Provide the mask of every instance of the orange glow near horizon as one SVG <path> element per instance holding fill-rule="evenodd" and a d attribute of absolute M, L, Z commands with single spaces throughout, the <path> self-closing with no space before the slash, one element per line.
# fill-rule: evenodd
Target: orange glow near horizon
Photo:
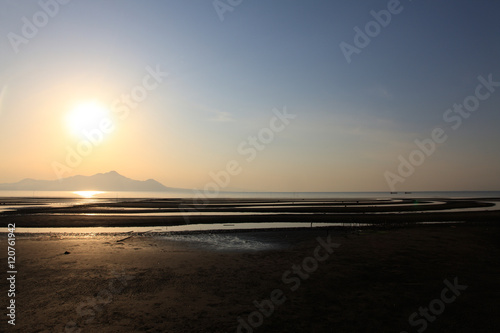
<path fill-rule="evenodd" d="M 78 195 L 79 195 L 84 198 L 92 198 L 96 195 L 104 193 L 107 193 L 103 191 L 74 191 L 76 192 L 71 192 Z"/>

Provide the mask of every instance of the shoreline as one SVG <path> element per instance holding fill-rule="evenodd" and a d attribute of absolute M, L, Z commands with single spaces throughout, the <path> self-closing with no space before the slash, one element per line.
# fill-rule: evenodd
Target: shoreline
<path fill-rule="evenodd" d="M 256 199 L 246 200 L 222 200 L 218 199 L 210 200 L 205 205 L 193 205 L 192 200 L 172 199 L 137 200 L 112 203 L 108 202 L 93 202 L 71 206 L 30 207 L 25 204 L 33 202 L 26 199 L 18 204 L 22 206 L 16 211 L 5 211 L 0 213 L 0 224 L 14 223 L 19 227 L 152 227 L 194 224 L 213 224 L 262 223 L 285 222 L 294 223 L 298 222 L 313 223 L 354 223 L 386 226 L 413 224 L 419 222 L 462 221 L 469 223 L 494 223 L 500 220 L 500 210 L 495 210 L 500 203 L 500 199 L 449 199 L 443 198 L 434 200 L 410 199 L 379 202 L 372 200 L 314 200 L 304 201 L 291 205 L 288 201 L 260 200 Z M 167 216 L 154 216 L 161 213 L 172 214 Z M 98 215 L 104 212 L 113 215 Z M 136 214 L 149 214 L 144 216 Z M 15 198 L 11 203 L 15 203 Z"/>
<path fill-rule="evenodd" d="M 323 223 L 364 223 L 377 225 L 396 224 L 406 225 L 421 222 L 448 221 L 464 221 L 470 223 L 497 223 L 500 219 L 500 212 L 496 211 L 486 212 L 446 213 L 406 214 L 402 215 L 393 214 L 389 215 L 382 214 L 373 216 L 353 215 L 333 215 L 321 214 L 304 217 L 293 215 L 273 215 L 272 217 L 255 215 L 251 216 L 194 216 L 189 218 L 189 224 L 237 223 L 307 222 Z M 59 215 L 55 216 L 49 215 L 12 215 L 0 217 L 0 221 L 4 227 L 9 223 L 14 223 L 19 227 L 117 227 L 129 227 L 138 226 L 149 227 L 166 226 L 187 225 L 185 217 L 151 217 L 111 216 Z"/>

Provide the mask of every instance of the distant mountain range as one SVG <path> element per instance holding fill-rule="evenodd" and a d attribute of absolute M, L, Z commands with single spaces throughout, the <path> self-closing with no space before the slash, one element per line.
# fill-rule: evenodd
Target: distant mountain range
<path fill-rule="evenodd" d="M 166 187 L 154 179 L 149 179 L 145 181 L 134 180 L 123 176 L 115 171 L 111 171 L 106 173 L 100 173 L 90 176 L 83 176 L 79 175 L 61 179 L 62 180 L 38 180 L 27 178 L 15 183 L 8 183 L 0 184 L 0 190 L 40 191 L 129 191 L 161 191 L 176 190 L 178 189 Z"/>

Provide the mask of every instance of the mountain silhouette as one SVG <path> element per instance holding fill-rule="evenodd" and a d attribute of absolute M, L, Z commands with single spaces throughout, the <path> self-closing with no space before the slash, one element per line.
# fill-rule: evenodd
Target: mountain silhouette
<path fill-rule="evenodd" d="M 153 179 L 149 179 L 145 181 L 134 180 L 123 176 L 115 171 L 111 171 L 106 173 L 100 173 L 90 176 L 82 176 L 80 175 L 64 178 L 60 180 L 38 180 L 27 178 L 15 183 L 8 183 L 0 184 L 0 190 L 42 191 L 153 191 L 162 191 L 175 190 L 175 188 L 170 188 L 165 186 Z"/>

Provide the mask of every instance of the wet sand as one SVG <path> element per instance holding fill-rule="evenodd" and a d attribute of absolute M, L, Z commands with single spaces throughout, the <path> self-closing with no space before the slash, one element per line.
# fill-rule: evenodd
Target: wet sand
<path fill-rule="evenodd" d="M 416 332 L 425 328 L 425 332 L 500 332 L 500 242 L 499 211 L 459 213 L 427 213 L 380 215 L 323 215 L 320 206 L 313 218 L 332 223 L 332 218 L 373 219 L 375 225 L 369 228 L 341 229 L 309 229 L 238 233 L 228 233 L 213 246 L 194 241 L 203 235 L 194 235 L 184 239 L 177 235 L 126 235 L 70 236 L 66 235 L 18 236 L 16 244 L 16 326 L 8 325 L 5 313 L 0 323 L 0 332 L 327 332 Z M 36 226 L 121 226 L 175 223 L 171 218 L 150 217 L 23 214 L 1 214 L 0 221 L 3 227 L 15 221 L 17 227 Z M 430 219 L 435 221 L 460 220 L 466 223 L 446 225 L 415 225 L 410 222 Z M 3 233 L 0 242 L 0 261 L 7 262 L 7 240 Z M 254 223 L 260 216 L 235 216 L 227 219 L 233 222 L 250 218 Z M 4 268 L 0 288 L 5 291 L 9 288 Z M 221 222 L 221 217 L 199 216 L 200 220 Z M 233 248 L 225 247 L 232 239 L 239 240 Z M 448 204 L 470 206 L 471 201 Z M 290 220 L 294 215 L 276 217 Z M 420 312 L 432 306 L 432 312 Z M 452 292 L 446 281 L 456 288 Z M 252 245 L 239 248 L 237 244 Z M 413 315 L 413 326 L 408 319 Z M 88 211 L 91 207 L 78 207 Z"/>
<path fill-rule="evenodd" d="M 499 226 L 478 226 L 463 224 L 454 226 L 424 226 L 382 230 L 369 230 L 352 233 L 335 232 L 330 241 L 341 245 L 314 269 L 313 261 L 303 259 L 313 256 L 320 236 L 327 243 L 328 238 L 324 230 L 261 233 L 260 241 L 279 245 L 277 249 L 258 251 L 218 251 L 164 238 L 134 236 L 117 243 L 123 236 L 75 237 L 33 237 L 19 239 L 17 243 L 17 315 L 15 328 L 6 324 L 5 317 L 0 324 L 1 331 L 28 332 L 83 332 L 237 332 L 239 317 L 253 324 L 259 323 L 255 301 L 260 304 L 277 289 L 282 291 L 281 304 L 276 304 L 270 317 L 263 316 L 262 325 L 250 329 L 257 332 L 416 332 L 421 326 L 410 326 L 408 317 L 440 296 L 446 279 L 453 283 L 455 276 L 460 285 L 468 285 L 466 289 L 429 324 L 426 332 L 494 332 L 500 330 L 500 287 Z M 304 265 L 301 275 L 290 273 L 285 281 L 282 274 L 291 270 L 293 265 Z M 7 285 L 2 278 L 1 288 L 6 291 Z M 1 260 L 5 263 L 6 251 L 2 251 Z M 320 256 L 326 256 L 327 250 L 321 249 Z M 3 237 L 0 246 L 7 248 Z M 292 291 L 298 280 L 300 285 Z"/>
<path fill-rule="evenodd" d="M 390 200 L 367 200 L 361 199 L 339 200 L 301 200 L 293 201 L 289 199 L 278 200 L 254 199 L 207 199 L 201 202 L 185 199 L 156 199 L 128 200 L 116 202 L 94 200 L 90 203 L 69 207 L 28 207 L 43 199 L 32 200 L 22 199 L 3 199 L 2 204 L 14 206 L 29 205 L 16 211 L 7 211 L 0 214 L 0 224 L 15 223 L 19 227 L 88 227 L 165 226 L 193 224 L 260 222 L 283 222 L 368 223 L 380 225 L 400 225 L 418 222 L 441 221 L 462 221 L 479 223 L 499 221 L 500 217 L 500 210 L 495 210 L 492 204 L 500 202 L 500 198 L 470 199 L 449 199 L 445 198 L 427 199 L 412 198 L 394 201 Z M 470 209 L 483 211 L 457 211 L 457 209 Z M 172 214 L 168 216 L 161 216 L 162 213 Z M 145 216 L 139 216 L 135 214 L 148 214 Z M 202 215 L 208 213 L 216 215 Z"/>

